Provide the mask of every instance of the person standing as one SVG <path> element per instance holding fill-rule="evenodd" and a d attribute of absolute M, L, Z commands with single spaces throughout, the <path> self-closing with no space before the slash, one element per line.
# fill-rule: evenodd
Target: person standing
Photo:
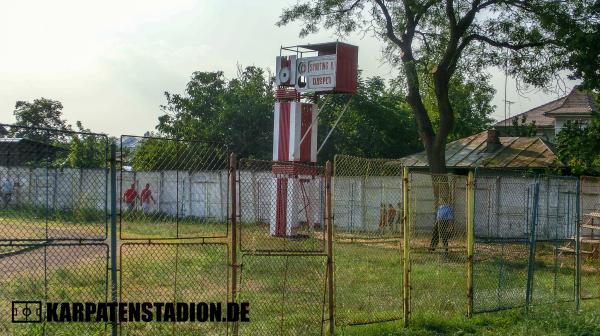
<path fill-rule="evenodd" d="M 394 224 L 395 218 L 397 214 L 397 212 L 395 208 L 393 207 L 391 203 L 389 205 L 388 203 L 387 217 L 388 225 L 392 230 Z"/>
<path fill-rule="evenodd" d="M 135 189 L 135 183 L 132 183 L 129 189 L 127 189 L 123 195 L 123 199 L 126 204 L 129 211 L 133 210 L 135 206 L 135 202 L 138 197 L 138 193 Z"/>
<path fill-rule="evenodd" d="M 448 252 L 448 243 L 454 223 L 454 212 L 451 205 L 446 202 L 442 202 L 439 206 L 437 210 L 436 217 L 432 234 L 432 237 L 429 249 L 430 251 L 434 251 L 438 244 L 441 237 L 445 252 Z"/>
<path fill-rule="evenodd" d="M 142 208 L 144 212 L 145 213 L 149 213 L 151 209 L 150 200 L 155 205 L 156 203 L 152 195 L 152 193 L 150 189 L 150 185 L 148 182 L 145 186 L 145 188 L 141 191 L 140 196 L 141 196 Z"/>
<path fill-rule="evenodd" d="M 14 189 L 14 184 L 10 179 L 6 178 L 3 182 L 1 186 L 2 199 L 3 201 L 4 207 L 8 207 L 9 204 L 11 200 Z"/>

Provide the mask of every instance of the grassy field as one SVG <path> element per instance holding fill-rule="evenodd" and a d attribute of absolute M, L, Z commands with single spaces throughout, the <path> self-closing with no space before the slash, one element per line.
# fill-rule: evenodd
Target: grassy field
<path fill-rule="evenodd" d="M 400 242 L 392 239 L 383 242 L 367 241 L 335 244 L 336 300 L 337 335 L 437 335 L 441 334 L 534 335 L 594 335 L 600 333 L 600 300 L 584 301 L 579 315 L 573 311 L 574 302 L 567 302 L 557 305 L 552 302 L 573 300 L 574 268 L 572 255 L 555 258 L 553 247 L 540 245 L 535 269 L 533 305 L 528 313 L 521 308 L 477 315 L 471 319 L 466 319 L 466 269 L 464 248 L 453 248 L 448 254 L 418 249 L 411 252 L 411 287 L 412 325 L 404 329 L 399 321 L 365 325 L 347 326 L 402 318 L 402 264 Z M 158 244 L 146 241 L 181 234 L 185 237 L 226 235 L 226 224 L 197 220 L 180 221 L 178 225 L 169 218 L 132 216 L 122 220 L 121 237 L 147 239 L 143 242 L 119 240 L 119 292 L 121 301 L 207 301 L 226 302 L 229 296 L 230 269 L 228 259 L 229 252 L 224 239 L 212 239 L 208 245 L 192 238 L 176 245 L 169 241 Z M 241 247 L 248 253 L 241 253 L 238 286 L 238 300 L 250 302 L 250 323 L 240 325 L 240 335 L 321 335 L 321 321 L 326 318 L 326 257 L 314 253 L 323 249 L 322 234 L 317 233 L 293 240 L 269 237 L 267 226 L 242 224 Z M 0 257 L 0 268 L 4 273 L 0 280 L 0 335 L 36 335 L 45 327 L 48 335 L 106 335 L 106 325 L 93 323 L 63 324 L 11 324 L 10 317 L 10 300 L 37 300 L 46 297 L 48 301 L 105 301 L 109 292 L 108 245 L 101 244 L 43 247 Z M 499 247 L 487 244 L 476 248 L 474 272 L 475 291 L 474 304 L 477 311 L 523 305 L 527 270 L 527 249 L 519 245 Z M 78 224 L 51 219 L 47 221 L 32 216 L 19 218 L 13 213 L 0 213 L 1 231 L 22 234 L 45 232 L 46 227 L 57 234 L 83 236 L 89 232 L 102 234 L 104 221 L 84 221 Z M 123 335 L 211 335 L 224 334 L 227 326 L 221 323 L 125 323 L 121 329 Z M 595 264 L 590 261 L 582 275 L 586 293 L 600 292 L 600 275 Z M 293 256 L 276 254 L 270 256 L 252 255 L 252 251 L 267 248 L 304 250 L 312 252 Z M 3 247 L 0 252 L 9 253 L 21 248 Z"/>

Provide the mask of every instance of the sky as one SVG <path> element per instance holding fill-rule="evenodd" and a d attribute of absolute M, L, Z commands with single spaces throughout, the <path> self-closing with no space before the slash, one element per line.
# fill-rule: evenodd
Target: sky
<path fill-rule="evenodd" d="M 222 71 L 228 79 L 236 76 L 238 65 L 245 66 L 252 65 L 273 69 L 280 46 L 331 41 L 340 39 L 331 32 L 323 32 L 303 38 L 297 37 L 301 23 L 280 27 L 275 25 L 283 8 L 293 4 L 296 0 L 113 0 L 93 1 L 71 0 L 2 0 L 0 21 L 0 122 L 14 122 L 13 110 L 16 100 L 30 101 L 40 97 L 58 100 L 64 105 L 63 115 L 72 125 L 79 119 L 87 129 L 112 135 L 127 134 L 138 135 L 154 128 L 161 113 L 160 105 L 165 103 L 164 92 L 182 93 L 193 71 Z M 381 54 L 382 42 L 372 37 L 355 34 L 347 37 L 344 41 L 359 46 L 359 65 L 365 76 L 380 76 L 391 79 L 398 75 L 398 70 L 385 63 Z M 516 102 L 510 108 L 512 115 L 560 97 L 558 93 L 548 94 L 536 90 L 521 97 L 517 92 L 514 80 L 508 79 L 507 100 Z M 493 118 L 504 119 L 504 75 L 498 71 L 491 71 L 491 81 L 497 92 L 493 102 L 497 108 Z M 567 81 L 567 90 L 575 84 Z"/>

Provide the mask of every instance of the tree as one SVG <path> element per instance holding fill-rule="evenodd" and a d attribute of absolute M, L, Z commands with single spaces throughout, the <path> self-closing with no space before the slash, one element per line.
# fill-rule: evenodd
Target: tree
<path fill-rule="evenodd" d="M 108 146 L 109 142 L 107 136 L 92 134 L 89 129 L 84 128 L 81 122 L 77 120 L 76 124 L 77 130 L 81 133 L 73 133 L 71 139 L 69 146 L 69 153 L 67 159 L 70 166 L 76 168 L 102 168 L 106 167 L 108 158 Z"/>
<path fill-rule="evenodd" d="M 347 94 L 341 95 L 336 95 L 323 99 L 324 110 L 319 117 L 319 141 L 323 141 L 348 104 L 347 109 L 319 155 L 321 161 L 331 160 L 335 154 L 346 154 L 364 157 L 385 158 L 398 158 L 422 149 L 417 137 L 414 119 L 405 101 L 403 92 L 394 83 L 386 85 L 385 80 L 380 77 L 372 77 L 367 79 L 359 78 L 357 93 L 352 96 Z"/>
<path fill-rule="evenodd" d="M 596 118 L 586 125 L 583 125 L 577 122 L 569 121 L 565 124 L 557 136 L 556 140 L 556 144 L 559 160 L 567 164 L 570 169 L 572 174 L 579 175 L 587 174 L 590 175 L 600 175 L 600 118 Z"/>
<path fill-rule="evenodd" d="M 255 67 L 248 67 L 240 71 L 237 78 L 227 81 L 221 71 L 213 72 L 195 72 L 187 86 L 185 95 L 165 93 L 167 104 L 161 107 L 165 114 L 159 118 L 157 129 L 160 133 L 175 138 L 185 140 L 208 140 L 221 142 L 242 157 L 270 158 L 272 151 L 272 121 L 274 98 L 272 87 L 272 79 L 267 77 L 262 69 Z"/>
<path fill-rule="evenodd" d="M 48 143 L 57 140 L 64 138 L 62 133 L 36 129 L 31 128 L 45 128 L 59 130 L 70 130 L 71 126 L 67 124 L 66 120 L 62 119 L 62 104 L 58 101 L 45 98 L 39 98 L 32 102 L 22 101 L 16 101 L 14 113 L 16 119 L 15 126 L 22 126 L 20 127 L 11 127 L 9 136 L 26 138 L 30 140 Z"/>
<path fill-rule="evenodd" d="M 512 118 L 511 123 L 512 126 L 504 129 L 510 136 L 525 137 L 532 137 L 536 135 L 537 131 L 537 127 L 535 121 L 528 122 L 526 114 L 522 114 L 520 120 L 518 115 Z"/>
<path fill-rule="evenodd" d="M 333 28 L 341 35 L 358 30 L 372 31 L 386 42 L 386 54 L 393 64 L 400 64 L 406 85 L 407 101 L 415 116 L 420 138 L 426 151 L 432 173 L 446 173 L 445 145 L 456 123 L 455 107 L 451 98 L 451 83 L 457 71 L 466 75 L 480 73 L 489 66 L 506 67 L 509 74 L 526 83 L 541 86 L 546 84 L 557 74 L 557 70 L 574 67 L 568 60 L 574 53 L 562 38 L 575 29 L 585 34 L 591 34 L 585 27 L 599 18 L 590 0 L 552 1 L 542 0 L 444 0 L 400 0 L 396 1 L 376 0 L 303 0 L 282 12 L 278 25 L 284 25 L 297 20 L 303 21 L 304 25 L 300 32 L 302 36 L 316 32 L 321 24 L 326 28 Z M 440 122 L 435 126 L 424 100 L 424 80 L 432 83 Z"/>

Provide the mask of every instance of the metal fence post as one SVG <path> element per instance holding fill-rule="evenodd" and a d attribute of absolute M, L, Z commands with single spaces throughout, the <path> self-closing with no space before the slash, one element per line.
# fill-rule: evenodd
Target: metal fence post
<path fill-rule="evenodd" d="M 335 315 L 334 270 L 333 247 L 333 228 L 332 195 L 332 182 L 331 184 L 332 176 L 332 166 L 330 161 L 327 160 L 325 173 L 326 205 L 327 254 L 328 289 L 329 331 L 329 335 L 334 335 L 335 320 L 334 322 Z"/>
<path fill-rule="evenodd" d="M 576 310 L 578 313 L 580 308 L 581 286 L 581 260 L 580 251 L 581 247 L 580 238 L 581 233 L 580 218 L 581 205 L 580 200 L 581 195 L 580 186 L 580 179 L 578 178 L 576 182 L 576 198 L 575 203 L 576 211 L 575 209 L 576 219 L 576 229 L 575 252 L 576 263 L 575 276 L 575 296 Z"/>
<path fill-rule="evenodd" d="M 467 208 L 467 212 L 466 216 L 467 222 L 467 301 L 467 316 L 470 318 L 473 314 L 473 264 L 474 242 L 474 200 L 475 186 L 474 173 L 469 170 L 467 181 L 467 198 L 466 202 Z"/>
<path fill-rule="evenodd" d="M 231 248 L 231 298 L 232 302 L 237 302 L 237 236 L 238 232 L 237 227 L 237 169 L 236 171 L 237 162 L 235 153 L 231 153 L 229 159 L 229 181 L 231 209 L 230 213 L 231 229 L 231 242 L 230 240 Z M 237 322 L 234 322 L 233 327 L 233 334 L 237 335 L 238 331 Z"/>
<path fill-rule="evenodd" d="M 409 209 L 409 179 L 408 168 L 404 166 L 403 171 L 403 243 L 403 317 L 404 327 L 408 327 L 410 318 L 410 275 L 409 244 L 410 240 Z"/>
<path fill-rule="evenodd" d="M 116 184 L 116 144 L 111 142 L 110 163 L 110 196 L 111 218 L 110 252 L 111 262 L 111 295 L 113 304 L 117 302 L 117 225 L 116 202 L 117 198 L 116 191 L 117 193 Z M 117 324 L 115 319 L 112 323 L 111 335 L 116 336 L 117 334 Z"/>
<path fill-rule="evenodd" d="M 534 185 L 534 189 L 532 209 L 532 222 L 530 234 L 529 245 L 528 268 L 528 274 L 526 292 L 526 308 L 528 311 L 532 298 L 534 280 L 536 245 L 536 229 L 538 213 L 539 193 L 539 183 L 537 179 Z"/>

